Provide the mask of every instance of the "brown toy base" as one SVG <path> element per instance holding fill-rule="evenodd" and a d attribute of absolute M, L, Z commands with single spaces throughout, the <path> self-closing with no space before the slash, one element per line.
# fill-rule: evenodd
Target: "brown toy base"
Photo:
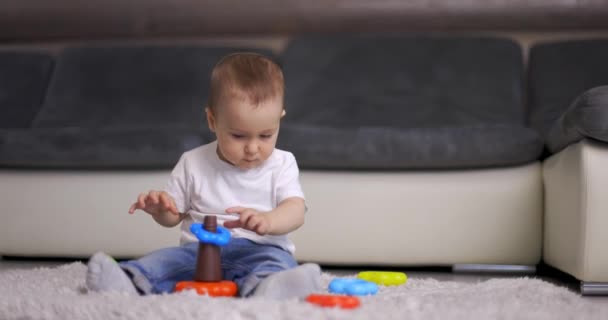
<path fill-rule="evenodd" d="M 175 288 L 175 292 L 186 290 L 195 290 L 198 294 L 202 295 L 206 295 L 216 297 L 229 297 L 236 296 L 238 290 L 237 286 L 234 282 L 230 281 L 208 282 L 186 281 L 182 281 L 177 283 Z"/>

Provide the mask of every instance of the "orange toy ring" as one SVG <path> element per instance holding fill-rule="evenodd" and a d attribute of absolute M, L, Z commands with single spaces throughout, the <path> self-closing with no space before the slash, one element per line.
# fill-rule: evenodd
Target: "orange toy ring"
<path fill-rule="evenodd" d="M 181 281 L 176 284 L 175 291 L 177 292 L 185 290 L 195 290 L 198 294 L 202 295 L 206 295 L 214 297 L 229 297 L 236 296 L 238 290 L 237 286 L 234 282 L 230 281 L 209 282 L 187 281 Z"/>

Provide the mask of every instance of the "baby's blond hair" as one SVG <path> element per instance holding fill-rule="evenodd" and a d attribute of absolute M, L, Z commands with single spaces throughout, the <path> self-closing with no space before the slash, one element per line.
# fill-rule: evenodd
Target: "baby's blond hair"
<path fill-rule="evenodd" d="M 270 59 L 262 55 L 255 53 L 243 52 L 245 53 L 234 53 L 226 56 L 217 63 L 212 72 L 210 84 L 210 94 L 208 103 L 208 107 L 213 111 L 217 110 L 223 99 L 228 98 L 241 97 L 245 98 L 254 105 L 258 105 L 263 102 L 273 98 L 278 98 L 283 99 L 284 91 L 284 78 L 280 67 Z"/>

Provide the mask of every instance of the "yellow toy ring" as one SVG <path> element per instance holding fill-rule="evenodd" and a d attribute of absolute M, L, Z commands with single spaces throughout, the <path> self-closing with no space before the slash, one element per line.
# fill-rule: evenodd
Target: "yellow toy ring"
<path fill-rule="evenodd" d="M 405 273 L 399 272 L 375 271 L 363 271 L 358 274 L 358 278 L 361 279 L 376 283 L 376 284 L 385 286 L 398 285 L 404 284 L 407 280 L 407 277 Z"/>

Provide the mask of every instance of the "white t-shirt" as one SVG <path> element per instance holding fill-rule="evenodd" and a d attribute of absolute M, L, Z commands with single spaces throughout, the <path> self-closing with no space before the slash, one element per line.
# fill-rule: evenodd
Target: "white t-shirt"
<path fill-rule="evenodd" d="M 224 213 L 227 208 L 238 206 L 255 209 L 261 212 L 266 212 L 276 208 L 281 201 L 291 197 L 305 198 L 299 182 L 299 171 L 295 158 L 292 153 L 277 149 L 272 152 L 271 156 L 258 167 L 251 169 L 240 169 L 221 160 L 217 154 L 217 141 L 186 151 L 182 156 L 173 170 L 165 190 L 174 198 L 178 211 L 187 214 L 181 225 L 181 236 L 180 243 L 199 241 L 190 231 L 190 225 L 194 222 L 202 223 L 205 215 L 212 214 L 217 216 L 218 225 L 222 226 L 225 221 L 237 219 L 238 215 Z M 286 235 L 275 236 L 271 235 L 261 236 L 253 232 L 239 228 L 230 229 L 232 237 L 249 239 L 257 243 L 276 245 L 294 254 L 295 246 Z"/>

